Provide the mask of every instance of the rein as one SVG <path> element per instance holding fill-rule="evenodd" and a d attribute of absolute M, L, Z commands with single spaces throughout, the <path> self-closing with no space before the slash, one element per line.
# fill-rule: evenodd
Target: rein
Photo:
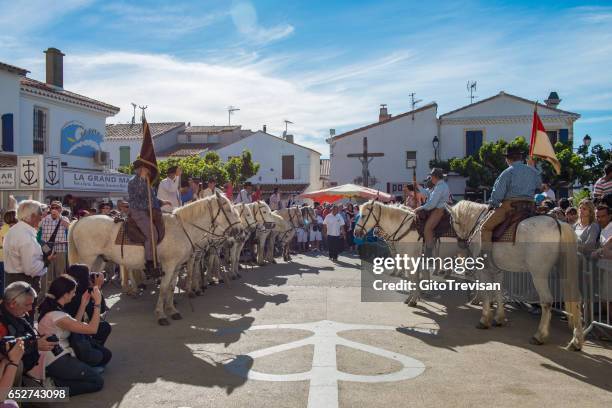
<path fill-rule="evenodd" d="M 464 237 L 460 237 L 458 233 L 457 238 L 458 246 L 462 249 L 467 249 L 469 246 L 474 236 L 479 225 L 480 225 L 483 218 L 488 212 L 488 207 L 485 207 L 480 213 L 473 226 L 469 233 Z M 453 217 L 453 213 L 449 211 L 451 219 L 451 223 L 452 227 L 456 235 L 455 223 Z"/>
<path fill-rule="evenodd" d="M 228 216 L 221 203 L 218 203 L 218 209 L 211 222 L 212 230 L 207 230 L 207 229 L 190 222 L 182 220 L 178 214 L 177 216 L 180 221 L 181 226 L 186 233 L 187 233 L 183 225 L 185 223 L 197 229 L 215 237 L 219 239 L 225 239 L 228 231 L 240 222 L 231 222 Z M 216 220 L 222 213 L 229 226 L 220 234 L 214 233 L 217 228 Z M 214 213 L 211 202 L 209 200 L 208 205 L 211 215 Z M 189 235 L 187 235 L 190 240 L 193 247 L 193 243 Z"/>
<path fill-rule="evenodd" d="M 414 228 L 414 223 L 411 223 L 407 229 L 400 234 L 400 232 L 404 226 L 409 217 L 414 217 L 415 213 L 407 212 L 402 220 L 398 225 L 398 226 L 392 234 L 386 233 L 380 224 L 380 218 L 382 214 L 382 206 L 379 207 L 379 212 L 377 217 L 374 213 L 375 206 L 372 206 L 363 224 L 359 223 L 355 228 L 357 230 L 358 226 L 361 230 L 365 231 L 365 227 L 371 215 L 375 221 L 373 228 L 378 228 L 379 232 L 379 235 L 383 235 L 384 241 L 399 241 L 409 233 Z"/>

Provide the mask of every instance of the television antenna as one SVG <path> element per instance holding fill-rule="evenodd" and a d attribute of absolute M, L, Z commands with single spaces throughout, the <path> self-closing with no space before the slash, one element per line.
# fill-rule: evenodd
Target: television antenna
<path fill-rule="evenodd" d="M 411 110 L 414 111 L 418 103 L 422 102 L 422 100 L 420 99 L 415 99 L 415 94 L 414 92 L 409 94 L 411 98 Z M 413 112 L 412 116 L 412 120 L 414 120 L 414 112 Z"/>
<path fill-rule="evenodd" d="M 231 105 L 227 107 L 228 115 L 228 126 L 231 125 L 231 116 L 235 111 L 239 111 L 240 109 Z"/>
<path fill-rule="evenodd" d="M 288 124 L 293 124 L 295 123 L 289 120 L 285 119 L 284 121 L 285 125 L 285 134 L 287 133 L 288 129 Z"/>
<path fill-rule="evenodd" d="M 137 104 L 132 102 L 131 104 L 133 107 L 133 116 L 131 122 L 132 126 L 133 125 L 135 124 L 135 113 L 137 106 Z"/>
<path fill-rule="evenodd" d="M 474 99 L 478 98 L 477 97 L 477 96 L 473 94 L 476 92 L 477 86 L 477 82 L 475 81 L 468 81 L 467 84 L 466 88 L 469 93 L 470 104 L 472 104 Z"/>
<path fill-rule="evenodd" d="M 144 122 L 145 116 L 145 111 L 148 107 L 148 104 L 147 106 L 139 106 L 139 107 L 142 111 L 142 116 L 141 118 Z"/>

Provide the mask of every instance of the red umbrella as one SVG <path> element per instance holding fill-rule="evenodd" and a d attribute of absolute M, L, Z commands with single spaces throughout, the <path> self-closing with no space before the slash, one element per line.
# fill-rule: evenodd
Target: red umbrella
<path fill-rule="evenodd" d="M 373 199 L 377 199 L 380 201 L 387 202 L 393 199 L 392 195 L 374 189 L 353 184 L 347 184 L 338 186 L 316 191 L 304 193 L 299 196 L 301 198 L 307 198 L 321 202 L 334 202 L 344 198 L 359 198 L 367 200 Z"/>

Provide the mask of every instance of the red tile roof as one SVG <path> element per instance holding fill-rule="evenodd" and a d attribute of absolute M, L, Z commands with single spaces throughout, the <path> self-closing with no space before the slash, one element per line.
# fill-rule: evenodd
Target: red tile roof
<path fill-rule="evenodd" d="M 214 134 L 215 133 L 232 131 L 241 129 L 241 125 L 231 126 L 217 126 L 214 125 L 210 126 L 190 126 L 185 129 L 184 133 L 188 134 L 199 133 L 210 133 Z"/>
<path fill-rule="evenodd" d="M 142 139 L 143 135 L 142 124 L 139 123 L 135 124 L 106 124 L 106 131 L 105 140 L 108 141 L 131 140 L 137 140 Z M 176 129 L 185 125 L 184 122 L 161 122 L 159 123 L 149 123 L 149 125 L 152 137 L 154 139 L 168 132 Z"/>
<path fill-rule="evenodd" d="M 17 157 L 16 155 L 12 155 L 0 154 L 0 168 L 5 167 L 13 167 L 17 166 Z"/>
<path fill-rule="evenodd" d="M 50 85 L 30 78 L 25 77 L 21 79 L 21 90 L 27 92 L 38 95 L 43 95 L 55 99 L 80 105 L 91 109 L 102 110 L 112 115 L 114 115 L 120 111 L 120 108 L 114 106 L 97 100 L 56 87 Z"/>
<path fill-rule="evenodd" d="M 29 71 L 25 69 L 8 64 L 0 62 L 0 69 L 5 70 L 9 72 L 15 73 L 19 75 L 25 76 Z"/>
<path fill-rule="evenodd" d="M 172 146 L 167 150 L 158 152 L 157 155 L 159 157 L 186 157 L 199 154 L 218 144 L 200 143 L 184 143 L 182 144 L 177 144 Z"/>

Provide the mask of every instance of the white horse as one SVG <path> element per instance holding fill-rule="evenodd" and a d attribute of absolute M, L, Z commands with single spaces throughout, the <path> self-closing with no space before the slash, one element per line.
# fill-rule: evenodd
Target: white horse
<path fill-rule="evenodd" d="M 158 300 L 155 311 L 159 325 L 169 325 L 166 312 L 175 320 L 183 318 L 173 305 L 174 290 L 177 282 L 179 268 L 188 262 L 196 248 L 195 244 L 206 239 L 219 239 L 237 234 L 240 222 L 232 211 L 230 201 L 220 193 L 173 210 L 173 214 L 164 214 L 165 236 L 157 247 L 157 255 L 164 273 L 161 281 Z M 123 253 L 120 245 L 114 243 L 121 225 L 106 216 L 92 216 L 84 218 L 70 225 L 68 236 L 68 255 L 70 264 L 79 263 L 87 264 L 92 270 L 97 270 L 104 260 L 110 260 L 129 269 L 143 269 L 145 262 L 143 246 L 124 246 Z"/>
<path fill-rule="evenodd" d="M 234 277 L 240 277 L 238 272 L 240 265 L 240 256 L 246 241 L 250 236 L 259 226 L 255 219 L 250 207 L 243 203 L 234 205 L 234 208 L 237 212 L 243 229 L 243 233 L 234 239 L 231 245 L 227 246 L 226 247 L 225 257 L 229 260 L 230 272 Z"/>
<path fill-rule="evenodd" d="M 273 214 L 281 218 L 276 223 L 275 227 L 266 244 L 266 259 L 275 264 L 274 255 L 274 248 L 278 240 L 282 251 L 283 260 L 287 262 L 291 260 L 290 251 L 290 245 L 295 234 L 297 228 L 304 228 L 304 221 L 301 210 L 297 207 L 292 207 L 274 211 Z"/>
<path fill-rule="evenodd" d="M 265 246 L 268 238 L 275 226 L 276 218 L 272 216 L 272 212 L 268 205 L 263 201 L 258 201 L 246 204 L 251 210 L 257 224 L 257 227 L 255 235 L 255 242 L 257 247 L 256 256 L 256 263 L 261 266 L 265 264 Z M 252 253 L 256 252 L 251 247 Z"/>
<path fill-rule="evenodd" d="M 580 350 L 584 342 L 580 305 L 577 273 L 576 240 L 574 232 L 569 225 L 563 222 L 559 223 L 551 217 L 539 216 L 523 220 L 517 227 L 515 244 L 507 243 L 494 243 L 492 252 L 493 262 L 499 269 L 519 273 L 530 273 L 535 287 L 540 299 L 542 313 L 538 329 L 529 342 L 542 345 L 548 336 L 551 316 L 551 305 L 553 298 L 548 283 L 550 272 L 555 264 L 560 263 L 563 280 L 564 303 L 570 327 L 573 331 L 573 336 L 567 348 Z M 402 237 L 401 241 L 416 243 L 419 237 L 413 229 L 414 212 L 404 209 L 393 209 L 380 203 L 369 202 L 361 208 L 360 233 L 379 225 L 389 236 Z M 452 219 L 452 225 L 458 237 L 457 243 L 469 240 L 470 236 L 477 227 L 478 220 L 487 210 L 487 205 L 464 200 L 449 209 Z M 477 328 L 489 328 L 492 324 L 501 326 L 506 323 L 503 297 L 500 291 L 494 292 L 497 305 L 494 320 L 492 318 L 491 302 L 492 298 L 490 291 L 484 291 L 482 315 Z M 489 270 L 480 272 L 484 281 L 502 284 L 503 273 L 493 273 Z M 470 249 L 475 256 L 480 252 L 479 234 L 473 234 L 478 237 L 471 242 Z M 458 252 L 460 248 L 458 244 L 454 249 Z M 545 244 L 546 256 L 542 255 Z"/>

